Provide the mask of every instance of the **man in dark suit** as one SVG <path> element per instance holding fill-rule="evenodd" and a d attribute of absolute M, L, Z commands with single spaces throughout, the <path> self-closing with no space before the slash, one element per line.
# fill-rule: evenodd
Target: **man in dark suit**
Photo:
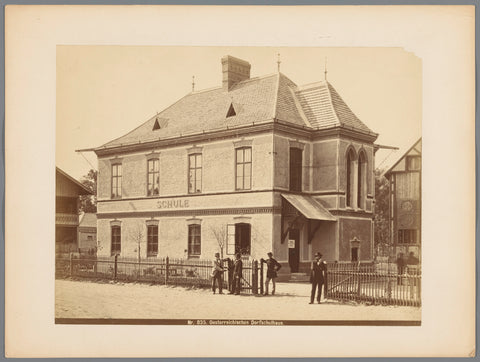
<path fill-rule="evenodd" d="M 232 294 L 240 295 L 241 284 L 241 281 L 243 268 L 243 264 L 241 259 L 241 255 L 242 254 L 238 253 L 236 255 L 236 259 L 234 263 L 233 276 L 233 283 Z"/>
<path fill-rule="evenodd" d="M 311 296 L 309 304 L 313 304 L 317 287 L 318 287 L 317 301 L 320 305 L 322 291 L 322 287 L 325 283 L 326 286 L 327 272 L 327 266 L 326 262 L 322 258 L 322 254 L 318 252 L 315 255 L 315 259 L 312 263 L 310 281 L 312 284 Z"/>

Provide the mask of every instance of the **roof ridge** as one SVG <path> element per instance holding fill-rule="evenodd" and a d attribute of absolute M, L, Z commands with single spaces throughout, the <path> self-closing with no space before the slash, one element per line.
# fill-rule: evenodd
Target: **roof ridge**
<path fill-rule="evenodd" d="M 325 79 L 326 88 L 329 101 L 329 104 L 333 110 L 333 112 L 335 116 L 337 125 L 342 125 L 342 124 L 338 115 L 337 112 L 336 108 L 334 107 L 332 97 L 330 88 L 330 84 Z"/>
<path fill-rule="evenodd" d="M 313 128 L 312 124 L 311 123 L 308 119 L 304 112 L 300 102 L 298 98 L 297 97 L 296 93 L 292 88 L 288 86 L 289 89 L 291 93 L 296 107 L 299 112 L 300 115 L 303 120 L 309 127 Z"/>
<path fill-rule="evenodd" d="M 280 85 L 280 72 L 279 72 L 275 74 L 277 75 L 277 77 L 275 94 L 274 98 L 273 107 L 273 119 L 276 119 L 277 113 L 277 109 L 279 93 Z"/>

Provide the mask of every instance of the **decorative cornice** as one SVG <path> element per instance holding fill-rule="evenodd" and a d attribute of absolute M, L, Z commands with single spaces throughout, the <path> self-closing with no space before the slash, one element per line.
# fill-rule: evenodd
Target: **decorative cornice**
<path fill-rule="evenodd" d="M 188 155 L 195 154 L 201 154 L 203 151 L 203 147 L 195 146 L 194 144 L 194 146 L 187 149 L 187 153 Z"/>
<path fill-rule="evenodd" d="M 97 219 L 129 218 L 161 217 L 187 217 L 194 218 L 198 216 L 231 215 L 254 214 L 281 214 L 281 208 L 277 207 L 251 207 L 249 208 L 222 208 L 212 209 L 180 210 L 172 210 L 162 211 L 158 210 L 152 211 L 138 211 L 116 212 L 97 213 Z"/>
<path fill-rule="evenodd" d="M 136 143 L 114 146 L 106 148 L 98 148 L 94 149 L 95 153 L 101 157 L 112 155 L 126 154 L 148 150 L 166 148 L 174 146 L 193 145 L 200 143 L 210 142 L 214 140 L 235 138 L 264 133 L 283 133 L 289 136 L 299 137 L 309 141 L 339 137 L 351 140 L 356 140 L 360 142 L 373 143 L 379 135 L 373 133 L 369 134 L 359 131 L 338 126 L 327 129 L 315 129 L 274 119 L 270 121 L 264 122 L 257 124 L 254 123 L 230 129 L 217 130 L 191 135 L 183 135 L 166 139 L 162 139 L 140 143 Z"/>

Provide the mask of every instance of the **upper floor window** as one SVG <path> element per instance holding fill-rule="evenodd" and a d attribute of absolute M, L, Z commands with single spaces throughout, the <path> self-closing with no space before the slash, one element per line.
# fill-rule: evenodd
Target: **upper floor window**
<path fill-rule="evenodd" d="M 188 187 L 188 193 L 200 193 L 202 189 L 202 154 L 189 154 L 189 164 Z"/>
<path fill-rule="evenodd" d="M 360 151 L 358 159 L 358 177 L 357 181 L 358 185 L 357 192 L 357 208 L 364 208 L 366 189 L 367 160 L 364 151 Z"/>
<path fill-rule="evenodd" d="M 252 153 L 251 155 L 252 150 L 251 147 L 236 148 L 236 190 L 247 190 L 251 188 Z"/>
<path fill-rule="evenodd" d="M 298 148 L 290 148 L 290 191 L 302 191 L 302 158 L 303 150 Z"/>
<path fill-rule="evenodd" d="M 122 195 L 122 164 L 113 164 L 112 167 L 112 175 L 111 186 L 112 190 L 111 195 L 112 198 L 120 198 Z"/>
<path fill-rule="evenodd" d="M 346 203 L 347 207 L 352 207 L 353 205 L 353 199 L 354 191 L 353 193 L 354 183 L 354 169 L 355 155 L 352 149 L 350 149 L 347 154 L 346 163 Z"/>
<path fill-rule="evenodd" d="M 399 229 L 398 232 L 398 244 L 416 244 L 417 242 L 417 230 L 415 229 Z"/>
<path fill-rule="evenodd" d="M 159 195 L 159 160 L 157 159 L 151 159 L 147 161 L 147 194 L 148 196 L 152 196 Z"/>
<path fill-rule="evenodd" d="M 421 160 L 420 156 L 409 156 L 406 158 L 407 166 L 407 170 L 410 171 L 416 171 L 420 170 L 421 166 Z"/>
<path fill-rule="evenodd" d="M 148 257 L 153 256 L 157 256 L 158 252 L 158 225 L 147 225 L 147 255 Z"/>
<path fill-rule="evenodd" d="M 121 250 L 121 227 L 116 225 L 111 227 L 111 255 L 113 256 L 117 254 L 120 254 Z"/>
<path fill-rule="evenodd" d="M 197 224 L 191 224 L 193 225 L 188 225 L 188 257 L 199 257 L 201 253 L 201 226 Z"/>

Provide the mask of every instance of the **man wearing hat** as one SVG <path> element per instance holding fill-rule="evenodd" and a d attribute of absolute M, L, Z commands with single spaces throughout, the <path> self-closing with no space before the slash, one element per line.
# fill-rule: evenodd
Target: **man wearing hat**
<path fill-rule="evenodd" d="M 220 259 L 220 255 L 217 251 L 217 253 L 215 253 L 215 260 L 213 261 L 212 276 L 212 290 L 214 295 L 216 291 L 216 287 L 215 283 L 217 282 L 219 291 L 219 294 L 223 294 L 222 289 L 223 283 L 222 279 L 222 275 L 224 270 L 222 263 L 222 260 Z"/>
<path fill-rule="evenodd" d="M 327 266 L 326 262 L 322 258 L 322 254 L 318 252 L 315 255 L 315 259 L 312 263 L 310 281 L 312 284 L 311 296 L 309 304 L 313 304 L 317 287 L 318 285 L 317 301 L 320 305 L 322 291 L 322 287 L 325 283 L 326 286 L 327 274 Z"/>
<path fill-rule="evenodd" d="M 268 251 L 267 256 L 268 254 L 268 258 L 267 260 L 261 259 L 261 262 L 265 262 L 267 265 L 267 272 L 265 284 L 265 290 L 264 295 L 268 295 L 268 290 L 270 279 L 272 282 L 272 295 L 276 294 L 275 293 L 275 289 L 276 285 L 275 280 L 277 276 L 277 272 L 280 270 L 281 266 L 273 257 L 273 253 Z"/>
<path fill-rule="evenodd" d="M 241 259 L 241 255 L 242 254 L 238 253 L 236 255 L 236 259 L 234 263 L 233 272 L 233 284 L 231 294 L 239 295 L 240 294 L 241 286 L 241 281 L 243 270 L 243 263 Z"/>

